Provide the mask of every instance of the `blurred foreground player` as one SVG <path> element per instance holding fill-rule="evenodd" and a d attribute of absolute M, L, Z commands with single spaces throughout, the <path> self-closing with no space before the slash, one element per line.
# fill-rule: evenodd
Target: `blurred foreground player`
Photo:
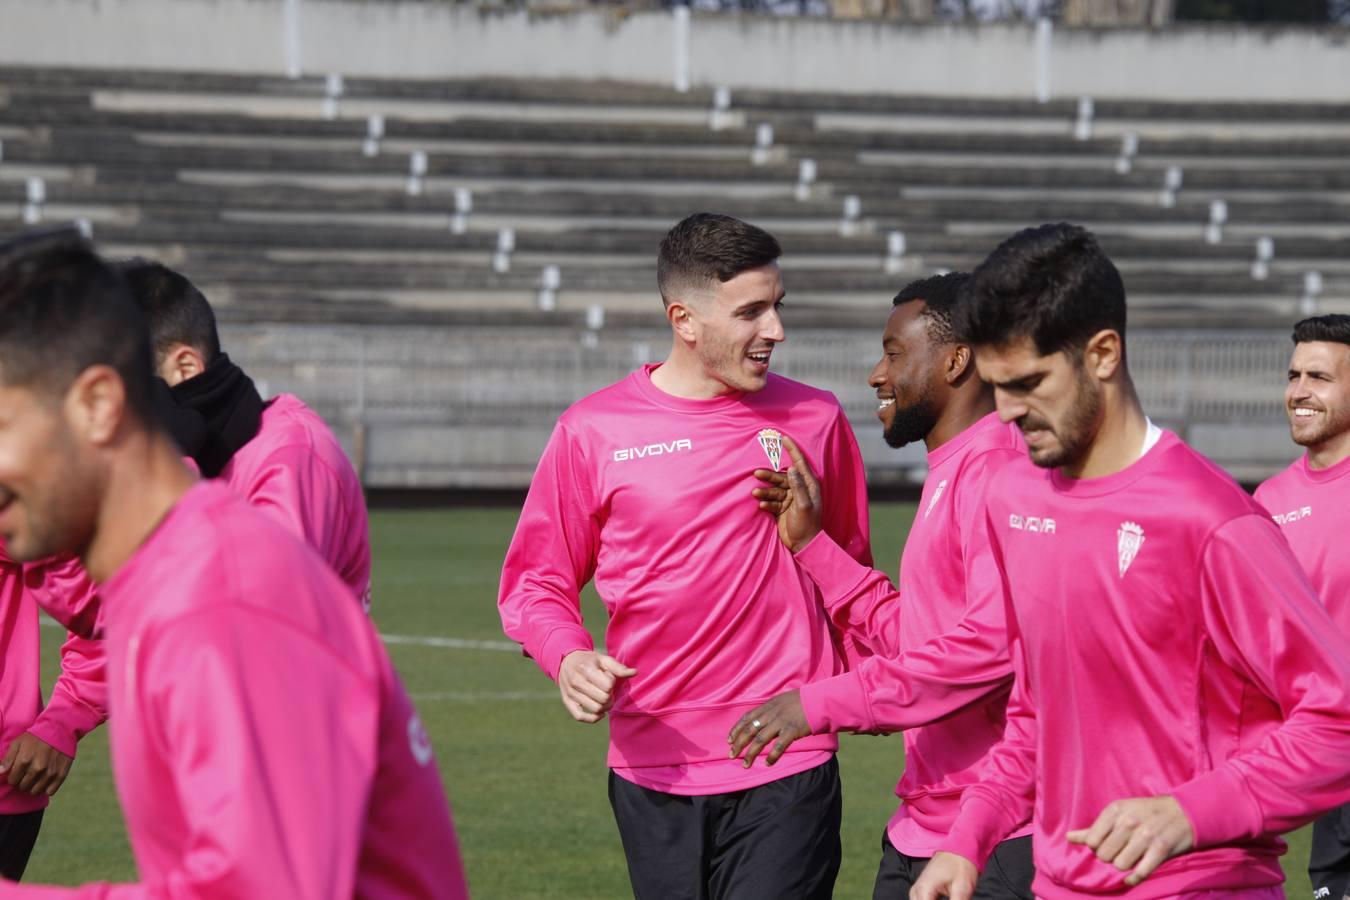
<path fill-rule="evenodd" d="M 65 236 L 49 236 L 0 254 L 0 530 L 11 556 L 22 561 L 75 552 L 99 587 L 106 637 L 115 778 L 142 883 L 135 885 L 91 885 L 74 889 L 8 887 L 5 896 L 353 897 L 464 897 L 465 886 L 449 813 L 430 744 L 367 616 L 347 599 L 351 592 L 309 547 L 221 484 L 196 481 L 153 411 L 149 332 L 121 280 L 82 243 Z"/>
<path fill-rule="evenodd" d="M 580 401 L 562 414 L 536 471 L 503 570 L 500 605 L 505 630 L 559 684 L 564 707 L 580 722 L 610 718 L 609 791 L 635 894 L 641 900 L 688 898 L 829 898 L 839 868 L 841 796 L 833 734 L 800 740 L 775 767 L 748 770 L 727 756 L 726 722 L 781 691 L 842 672 L 843 664 L 816 590 L 777 539 L 774 521 L 745 501 L 756 468 L 786 464 L 779 432 L 791 432 L 822 469 L 828 494 L 823 527 L 853 557 L 870 566 L 864 475 L 851 428 L 834 396 L 769 373 L 770 357 L 785 335 L 778 310 L 784 297 L 777 240 L 757 227 L 725 216 L 698 213 L 672 227 L 659 249 L 658 284 L 674 335 L 670 356 Z M 609 613 L 605 653 L 597 653 L 582 622 L 578 592 L 592 577 Z"/>
<path fill-rule="evenodd" d="M 964 791 L 960 817 L 910 895 L 917 900 L 966 900 L 993 843 L 1034 808 L 1035 895 L 1048 898 L 1109 894 L 1145 898 L 1219 892 L 1232 896 L 1280 898 L 1282 843 L 1277 836 L 1350 798 L 1350 657 L 1283 537 L 1266 512 L 1219 468 L 1146 419 L 1127 368 L 1125 295 L 1119 272 L 1085 229 L 1060 223 L 1026 230 L 1003 242 L 975 272 L 963 301 L 963 331 L 975 346 L 978 373 L 993 386 L 1000 415 L 1022 427 L 1031 458 L 1005 466 L 988 493 L 987 524 L 1007 586 L 1009 639 L 1015 675 L 1005 736 L 993 750 L 980 780 Z"/>
<path fill-rule="evenodd" d="M 219 478 L 252 506 L 263 510 L 318 551 L 368 611 L 371 599 L 371 565 L 367 511 L 360 481 L 339 443 L 322 419 L 292 394 L 263 401 L 250 378 L 222 352 L 213 311 L 204 296 L 186 277 L 157 263 L 136 259 L 118 265 L 149 327 L 155 366 L 165 385 L 157 385 L 157 397 L 174 439 L 206 478 Z M 53 688 L 52 700 L 29 729 L 5 749 L 0 768 L 9 783 L 37 793 L 55 794 L 68 774 L 78 741 L 107 718 L 101 645 L 74 631 L 61 650 L 62 675 Z M 75 559 L 59 558 L 27 566 L 26 583 L 42 605 L 97 604 L 95 587 Z"/>
<path fill-rule="evenodd" d="M 1350 533 L 1350 315 L 1328 315 L 1301 320 L 1293 329 L 1294 350 L 1289 364 L 1285 403 L 1293 441 L 1307 451 L 1287 469 L 1263 483 L 1254 494 L 1279 525 L 1343 637 L 1350 638 L 1350 556 L 1347 552 L 1347 537 Z M 1340 900 L 1350 893 L 1350 806 L 1342 806 L 1314 822 L 1309 869 L 1315 900 Z"/>
<path fill-rule="evenodd" d="M 1018 429 L 999 420 L 990 389 L 978 379 L 971 348 L 954 333 L 952 318 L 966 274 L 952 273 L 913 282 L 897 294 L 882 339 L 883 354 L 868 380 L 877 393 L 884 440 L 895 449 L 921 439 L 927 447 L 928 472 L 916 517 L 902 553 L 898 593 L 884 574 L 857 563 L 820 530 L 818 481 L 805 460 L 795 459 L 789 474 L 762 472 L 773 485 L 754 492 L 779 519 L 780 538 L 794 551 L 797 563 L 819 586 L 835 626 L 858 637 L 875 655 L 861 661 L 854 670 L 785 693 L 740 718 L 730 733 L 732 751 L 750 762 L 766 748 L 770 765 L 793 742 L 810 733 L 904 731 L 904 771 L 895 791 L 902 801 L 882 835 L 882 857 L 874 887 L 873 900 L 903 900 L 958 814 L 961 790 L 976 779 L 985 756 L 1000 738 L 1013 674 L 1007 648 L 1003 594 L 983 523 L 985 490 L 1004 465 L 1026 454 Z M 1013 900 L 1030 896 L 1033 871 L 1029 822 L 1020 822 L 994 852 L 995 863 L 982 875 L 977 896 Z"/>

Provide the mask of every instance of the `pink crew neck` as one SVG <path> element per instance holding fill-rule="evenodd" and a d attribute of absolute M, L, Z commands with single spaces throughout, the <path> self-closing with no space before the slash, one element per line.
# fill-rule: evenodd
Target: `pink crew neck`
<path fill-rule="evenodd" d="M 736 391 L 710 398 L 703 399 L 683 398 L 665 392 L 653 383 L 651 375 L 662 363 L 649 363 L 633 373 L 630 378 L 638 392 L 646 399 L 658 405 L 681 412 L 700 413 L 719 411 L 739 405 L 747 395 L 741 391 Z"/>
<path fill-rule="evenodd" d="M 1308 455 L 1306 453 L 1301 457 L 1300 464 L 1301 472 L 1305 478 L 1312 482 L 1321 484 L 1336 480 L 1350 473 L 1350 456 L 1328 467 L 1317 469 L 1311 467 Z"/>

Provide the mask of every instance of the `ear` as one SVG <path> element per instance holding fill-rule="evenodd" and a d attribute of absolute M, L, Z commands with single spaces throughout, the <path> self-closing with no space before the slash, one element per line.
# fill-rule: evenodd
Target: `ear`
<path fill-rule="evenodd" d="M 95 446 L 106 446 L 112 442 L 126 418 L 127 410 L 125 383 L 113 367 L 95 364 L 78 375 L 67 390 L 63 405 L 67 423 L 81 439 Z"/>
<path fill-rule="evenodd" d="M 1086 368 L 1100 381 L 1106 381 L 1111 379 L 1124 369 L 1124 343 L 1120 334 L 1112 329 L 1105 329 L 1093 335 L 1086 344 L 1083 361 Z"/>
<path fill-rule="evenodd" d="M 696 339 L 696 332 L 693 322 L 693 314 L 689 305 L 681 301 L 675 301 L 668 304 L 666 311 L 667 317 L 676 335 L 686 342 L 693 343 Z"/>
<path fill-rule="evenodd" d="M 198 349 L 186 344 L 175 344 L 167 352 L 158 367 L 160 376 L 172 387 L 205 371 L 207 367 L 204 357 Z"/>
<path fill-rule="evenodd" d="M 965 373 L 973 369 L 973 356 L 969 346 L 962 344 L 954 344 L 948 354 L 946 370 L 944 376 L 947 384 L 954 385 L 964 377 Z"/>

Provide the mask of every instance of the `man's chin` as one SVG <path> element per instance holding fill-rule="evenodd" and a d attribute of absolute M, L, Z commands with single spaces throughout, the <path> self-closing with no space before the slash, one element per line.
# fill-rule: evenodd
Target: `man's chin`
<path fill-rule="evenodd" d="M 1032 449 L 1028 450 L 1030 460 L 1038 467 L 1048 469 L 1058 468 L 1068 463 L 1068 455 L 1061 447 L 1050 448 Z"/>

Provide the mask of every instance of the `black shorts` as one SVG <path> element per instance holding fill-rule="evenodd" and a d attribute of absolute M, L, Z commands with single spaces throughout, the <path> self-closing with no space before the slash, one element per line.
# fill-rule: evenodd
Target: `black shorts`
<path fill-rule="evenodd" d="M 37 810 L 26 813 L 7 815 L 0 815 L 0 876 L 11 881 L 17 881 L 22 877 L 35 844 L 45 810 Z"/>
<path fill-rule="evenodd" d="M 974 896 L 975 900 L 1033 900 L 1032 886 L 1034 874 L 1032 859 L 1032 841 L 1030 835 L 1003 841 L 995 848 L 979 878 Z M 882 856 L 874 889 L 873 900 L 907 900 L 910 889 L 928 863 L 928 858 L 913 857 L 900 853 L 891 843 L 887 834 L 882 832 Z"/>
<path fill-rule="evenodd" d="M 1350 804 L 1335 808 L 1314 822 L 1312 833 L 1309 863 L 1309 877 L 1313 888 L 1312 897 L 1316 900 L 1340 900 L 1350 894 Z"/>
<path fill-rule="evenodd" d="M 842 796 L 837 762 L 832 758 L 825 764 L 759 787 L 728 793 L 693 797 L 668 794 L 638 786 L 610 772 L 609 794 L 625 853 L 634 895 L 639 900 L 830 900 L 841 860 L 840 831 Z"/>

